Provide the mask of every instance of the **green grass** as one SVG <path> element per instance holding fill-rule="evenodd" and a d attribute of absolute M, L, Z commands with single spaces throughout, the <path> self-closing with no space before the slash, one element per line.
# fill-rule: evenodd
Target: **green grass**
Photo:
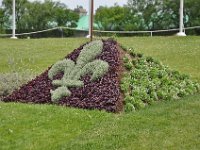
<path fill-rule="evenodd" d="M 1 46 L 0 49 L 0 72 L 9 72 L 12 64 L 19 68 L 27 69 L 31 69 L 39 73 L 54 63 L 58 60 L 61 59 L 74 49 L 79 47 L 81 43 L 82 44 L 89 40 L 84 38 L 79 38 L 55 39 L 50 38 L 48 39 L 25 39 L 21 40 L 5 39 L 0 39 Z M 117 38 L 118 42 L 129 47 L 133 47 L 136 51 L 141 52 L 149 56 L 153 56 L 172 68 L 173 69 L 189 74 L 195 79 L 200 80 L 200 46 L 200 37 L 189 36 L 187 37 L 133 37 Z"/>
<path fill-rule="evenodd" d="M 0 102 L 0 149 L 20 150 L 29 149 L 37 150 L 50 149 L 70 149 L 74 150 L 79 149 L 84 150 L 109 149 L 113 150 L 118 149 L 123 150 L 142 149 L 200 149 L 200 121 L 199 117 L 200 111 L 200 94 L 187 97 L 178 101 L 174 101 L 159 103 L 146 108 L 135 113 L 125 114 L 113 114 L 104 112 L 81 110 L 49 105 L 36 105 L 13 103 L 4 103 Z M 40 39 L 22 40 L 0 39 L 0 72 L 9 72 L 13 70 L 7 62 L 11 62 L 18 68 L 31 69 L 39 74 L 45 69 L 52 64 L 63 58 L 67 54 L 75 48 L 87 41 L 87 39 L 77 39 L 70 38 L 66 39 Z M 184 38 L 174 37 L 140 37 L 134 38 L 118 38 L 118 41 L 124 45 L 131 46 L 144 53 L 160 60 L 174 69 L 191 75 L 193 79 L 200 81 L 200 37 L 188 37 Z"/>
<path fill-rule="evenodd" d="M 10 104 L 0 103 L 0 146 L 3 150 L 7 149 L 24 150 L 22 149 L 38 150 L 42 150 L 46 149 L 51 150 L 70 149 L 74 150 L 79 149 L 83 150 L 112 149 L 110 150 L 119 149 L 123 150 L 142 149 L 200 149 L 200 125 L 199 117 L 200 111 L 199 95 L 194 95 L 196 96 L 186 98 L 176 102 L 159 103 L 145 109 L 132 114 L 112 114 L 96 111 L 89 111 L 65 108 L 56 106 L 19 104 L 11 103 Z"/>
<path fill-rule="evenodd" d="M 48 38 L 50 39 L 21 39 L 17 40 L 9 39 L 0 39 L 0 45 L 1 43 L 0 52 L 0 72 L 8 72 L 14 68 L 16 68 L 20 70 L 32 69 L 34 72 L 39 73 L 43 71 L 56 62 L 60 59 L 62 59 L 74 49 L 79 47 L 79 46 L 87 41 L 88 40 L 83 38 L 77 39 L 73 38 L 63 39 L 59 39 L 53 38 L 55 39 Z"/>
<path fill-rule="evenodd" d="M 198 80 L 200 83 L 200 37 L 190 36 L 186 36 L 188 37 L 151 37 L 153 38 L 147 37 L 140 37 L 122 38 L 118 38 L 118 41 L 124 45 L 128 47 L 133 47 L 136 51 L 144 53 L 147 56 L 153 56 L 153 57 L 158 59 L 162 62 L 167 65 L 172 69 L 180 71 L 180 72 L 189 74 L 192 78 Z"/>

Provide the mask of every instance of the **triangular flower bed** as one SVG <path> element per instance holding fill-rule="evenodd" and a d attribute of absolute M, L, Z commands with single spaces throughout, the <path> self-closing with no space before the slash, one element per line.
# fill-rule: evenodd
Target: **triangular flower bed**
<path fill-rule="evenodd" d="M 86 44 L 75 50 L 70 54 L 55 64 L 33 80 L 24 85 L 18 90 L 15 91 L 2 101 L 9 102 L 38 103 L 40 104 L 44 103 L 61 105 L 80 108 L 105 110 L 109 112 L 132 111 L 142 108 L 159 101 L 174 100 L 200 92 L 200 84 L 191 80 L 188 76 L 172 70 L 158 61 L 150 57 L 146 57 L 139 53 L 137 53 L 131 48 L 127 49 L 122 46 L 122 50 L 116 42 L 110 39 L 111 40 L 100 41 L 96 41 Z"/>
<path fill-rule="evenodd" d="M 49 73 L 52 67 L 51 67 L 44 72 L 33 80 L 24 85 L 18 90 L 15 91 L 10 95 L 2 101 L 9 102 L 36 103 L 41 104 L 47 103 L 51 104 L 55 103 L 55 104 L 73 107 L 89 109 L 94 109 L 105 110 L 111 112 L 118 112 L 123 109 L 122 98 L 120 91 L 120 66 L 122 66 L 120 63 L 120 54 L 118 50 L 118 46 L 116 42 L 112 40 L 103 41 L 103 45 L 101 53 L 96 56 L 94 60 L 106 62 L 109 66 L 107 72 L 100 77 L 98 76 L 101 73 L 97 72 L 96 75 L 99 77 L 95 80 L 91 80 L 92 73 L 81 76 L 80 80 L 84 84 L 80 87 L 71 86 L 71 87 L 66 86 L 60 85 L 56 87 L 52 84 L 54 80 L 61 80 L 65 74 L 61 73 L 53 74 L 55 75 L 52 80 L 49 77 Z M 52 91 L 56 91 L 56 89 L 62 86 L 69 89 L 70 95 L 66 96 L 62 96 L 55 102 L 52 101 Z M 76 49 L 71 53 L 65 59 L 75 63 L 77 66 L 77 59 L 84 48 L 84 46 L 79 47 L 81 48 Z M 102 69 L 100 65 L 97 71 Z M 73 71 L 74 67 L 70 70 Z M 62 93 L 62 87 L 61 90 Z"/>

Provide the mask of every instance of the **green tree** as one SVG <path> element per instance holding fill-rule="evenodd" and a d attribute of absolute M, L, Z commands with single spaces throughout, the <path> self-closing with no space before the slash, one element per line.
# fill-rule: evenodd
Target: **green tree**
<path fill-rule="evenodd" d="M 116 5 L 112 7 L 104 7 L 102 6 L 100 7 L 96 10 L 95 21 L 98 25 L 100 29 L 105 30 L 123 30 L 125 25 L 126 14 L 128 13 L 128 9 L 127 11 L 126 7 L 121 7 L 117 5 Z"/>
<path fill-rule="evenodd" d="M 158 14 L 160 7 L 159 8 L 161 1 L 162 0 L 128 0 L 127 6 L 129 9 L 129 14 L 133 14 L 131 15 L 135 17 L 133 18 L 139 18 L 137 19 L 138 23 L 138 29 L 147 30 L 145 29 L 150 30 L 155 29 L 155 22 L 157 22 Z M 133 20 L 130 18 L 128 18 L 128 20 Z"/>
<path fill-rule="evenodd" d="M 28 2 L 28 0 L 16 0 L 16 23 L 17 29 L 23 29 L 23 25 L 21 21 L 22 18 L 26 10 L 26 5 Z M 3 8 L 5 8 L 5 14 L 8 18 L 9 17 L 12 15 L 12 0 L 3 0 L 2 3 Z M 7 24 L 12 24 L 9 22 L 7 22 Z"/>
<path fill-rule="evenodd" d="M 159 19 L 158 22 L 163 29 L 173 28 L 177 28 L 179 25 L 179 11 L 180 1 L 178 0 L 177 1 L 171 0 L 163 0 L 163 6 L 161 10 L 161 14 Z"/>
<path fill-rule="evenodd" d="M 49 28 L 53 25 L 51 24 L 54 20 L 53 19 L 54 13 L 54 9 L 56 5 L 55 3 L 49 0 L 45 0 L 45 2 L 43 3 L 38 1 L 30 2 L 26 5 L 26 12 L 23 16 L 21 21 L 23 22 L 24 26 L 23 25 L 24 29 L 40 30 Z"/>
<path fill-rule="evenodd" d="M 5 24 L 8 19 L 6 15 L 5 14 L 5 9 L 1 8 L 0 9 L 0 33 L 2 33 L 3 32 L 5 28 Z"/>
<path fill-rule="evenodd" d="M 58 1 L 54 10 L 54 20 L 57 24 L 59 26 L 66 26 L 66 25 L 71 27 L 75 27 L 76 25 L 77 20 L 78 22 L 79 16 L 79 15 L 73 11 L 67 8 L 68 7 L 64 4 L 59 2 Z"/>
<path fill-rule="evenodd" d="M 179 11 L 180 1 L 178 0 L 132 0 L 128 0 L 127 6 L 130 10 L 129 14 L 132 13 L 132 16 L 140 18 L 139 23 L 140 21 L 140 28 L 146 29 L 150 30 L 163 29 L 178 28 L 179 26 Z M 184 11 L 184 22 L 185 26 L 196 26 L 200 25 L 200 10 L 199 8 L 200 0 L 185 0 Z M 129 21 L 132 18 L 128 18 Z"/>
<path fill-rule="evenodd" d="M 171 28 L 178 27 L 179 25 L 179 11 L 180 1 L 178 0 L 177 1 L 171 0 L 163 0 L 162 18 L 160 20 L 165 23 L 162 24 L 162 25 L 165 29 L 167 25 Z M 200 25 L 200 10 L 199 8 L 200 0 L 185 0 L 184 3 L 184 25 L 187 26 L 196 26 Z"/>
<path fill-rule="evenodd" d="M 184 25 L 189 26 L 199 26 L 200 24 L 200 10 L 199 3 L 200 5 L 200 0 L 185 0 L 185 12 L 186 20 L 185 18 L 186 24 Z"/>
<path fill-rule="evenodd" d="M 46 29 L 57 26 L 65 26 L 67 25 L 71 27 L 75 27 L 77 22 L 79 18 L 79 15 L 72 11 L 73 10 L 68 9 L 66 5 L 62 3 L 58 2 L 54 2 L 51 0 L 45 0 L 44 2 L 36 1 L 30 2 L 26 0 L 16 0 L 16 21 L 17 29 L 19 32 L 25 30 L 41 30 Z M 5 15 L 9 18 L 11 18 L 12 12 L 12 1 L 10 0 L 3 0 L 3 6 L 6 10 Z M 11 24 L 8 20 L 7 23 L 8 25 L 9 23 L 11 27 Z"/>

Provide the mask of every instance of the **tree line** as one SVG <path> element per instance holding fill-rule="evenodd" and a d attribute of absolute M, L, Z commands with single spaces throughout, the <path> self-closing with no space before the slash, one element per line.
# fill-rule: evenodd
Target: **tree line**
<path fill-rule="evenodd" d="M 162 29 L 179 28 L 179 14 L 180 0 L 128 0 L 127 4 L 122 7 L 116 4 L 112 7 L 99 7 L 96 12 L 95 20 L 101 30 L 120 30 L 124 31 L 139 30 L 157 30 Z M 200 0 L 185 0 L 184 7 L 185 5 L 184 12 L 184 23 L 185 27 L 192 26 L 196 26 L 200 25 Z"/>
<path fill-rule="evenodd" d="M 179 28 L 179 4 L 180 0 L 128 0 L 126 5 L 120 6 L 116 4 L 111 7 L 101 6 L 96 10 L 95 17 L 95 22 L 100 30 L 116 30 L 127 31 L 136 30 L 155 30 L 162 29 Z M 30 2 L 27 0 L 16 0 L 16 25 L 18 31 L 23 30 L 39 30 L 51 28 L 57 26 L 63 26 L 76 27 L 76 24 L 79 18 L 79 14 L 68 8 L 64 3 L 58 2 L 54 2 L 51 0 L 46 0 L 43 2 L 36 1 Z M 196 26 L 200 25 L 200 0 L 185 0 L 184 19 L 184 23 L 185 27 L 192 26 Z M 11 27 L 12 5 L 12 0 L 3 0 L 2 5 L 0 8 L 0 30 Z"/>
<path fill-rule="evenodd" d="M 45 0 L 44 2 L 36 1 L 31 2 L 27 0 L 16 0 L 16 23 L 17 29 L 19 32 L 24 30 L 28 31 L 29 30 L 34 31 L 46 29 L 51 28 L 57 26 L 63 26 L 76 27 L 76 22 L 77 22 L 79 18 L 79 14 L 76 13 L 72 10 L 67 7 L 64 3 L 58 2 L 54 2 L 51 0 Z M 3 0 L 2 2 L 2 6 L 0 9 L 0 29 L 2 30 L 6 28 L 8 28 L 12 26 L 12 0 Z"/>

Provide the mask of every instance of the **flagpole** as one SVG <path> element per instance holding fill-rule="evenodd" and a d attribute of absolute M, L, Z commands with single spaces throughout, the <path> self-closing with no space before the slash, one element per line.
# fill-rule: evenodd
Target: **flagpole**
<path fill-rule="evenodd" d="M 93 14 L 94 10 L 94 0 L 90 0 L 90 6 L 89 10 L 90 14 L 90 18 L 89 21 L 90 19 L 89 25 L 90 23 L 89 27 L 89 31 L 90 41 L 94 40 L 93 39 L 93 24 L 94 18 Z"/>
<path fill-rule="evenodd" d="M 177 36 L 186 36 L 185 32 L 183 31 L 184 27 L 183 19 L 184 19 L 183 13 L 184 7 L 184 0 L 180 0 L 180 7 L 179 12 L 180 16 L 179 21 L 179 33 L 177 33 Z"/>
<path fill-rule="evenodd" d="M 12 37 L 10 38 L 15 39 L 17 39 L 16 35 L 15 37 L 16 24 L 15 15 L 16 17 L 15 11 L 15 7 L 16 3 L 15 5 L 15 0 L 13 0 L 12 5 L 13 9 L 12 7 L 12 14 L 13 12 L 12 17 Z"/>

